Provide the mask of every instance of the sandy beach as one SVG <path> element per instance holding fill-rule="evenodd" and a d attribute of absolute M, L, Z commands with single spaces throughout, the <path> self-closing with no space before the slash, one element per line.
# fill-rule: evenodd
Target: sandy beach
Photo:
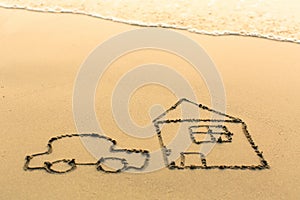
<path fill-rule="evenodd" d="M 300 66 L 299 62 L 300 48 L 299 44 L 249 37 L 233 36 L 209 36 L 174 30 L 194 40 L 202 46 L 215 64 L 222 78 L 226 92 L 226 113 L 242 119 L 247 123 L 249 131 L 270 165 L 270 169 L 258 170 L 170 170 L 166 168 L 150 173 L 134 174 L 130 173 L 110 174 L 102 173 L 89 166 L 83 167 L 73 172 L 60 175 L 48 173 L 44 171 L 23 171 L 25 155 L 45 150 L 48 140 L 54 136 L 76 132 L 72 108 L 72 97 L 75 80 L 80 66 L 94 48 L 112 36 L 139 27 L 100 19 L 82 15 L 46 13 L 0 8 L 0 53 L 1 57 L 0 68 L 0 133 L 1 140 L 0 151 L 0 199 L 153 199 L 298 199 L 300 183 L 300 155 L 299 145 L 300 101 Z M 110 137 L 117 139 L 122 147 L 140 147 L 151 150 L 159 148 L 156 136 L 144 141 L 140 144 L 138 140 L 127 140 L 125 135 L 115 126 L 110 109 L 110 96 L 113 85 L 119 77 L 133 66 L 153 59 L 167 65 L 172 66 L 182 73 L 190 82 L 200 103 L 210 104 L 206 89 L 187 63 L 163 52 L 145 50 L 116 61 L 103 77 L 102 83 L 109 83 L 98 88 L 96 105 L 97 115 L 103 119 L 103 129 L 110 133 Z M 146 108 L 157 101 L 167 108 L 173 105 L 178 99 L 164 88 L 151 86 L 136 93 L 132 100 L 130 109 L 133 117 L 140 125 L 149 122 Z M 164 99 L 158 98 L 164 93 Z"/>

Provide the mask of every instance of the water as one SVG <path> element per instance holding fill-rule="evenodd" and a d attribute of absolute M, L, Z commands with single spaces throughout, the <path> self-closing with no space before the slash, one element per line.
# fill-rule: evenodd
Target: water
<path fill-rule="evenodd" d="M 62 1 L 58 0 L 0 0 L 0 7 L 24 9 L 47 12 L 83 14 L 96 17 L 134 25 L 144 26 L 165 27 L 177 29 L 181 29 L 201 34 L 216 35 L 235 35 L 259 37 L 280 41 L 286 41 L 300 44 L 300 2 L 296 0 L 228 0 L 224 1 L 220 0 L 149 0 L 145 1 L 135 0 L 66 0 Z"/>

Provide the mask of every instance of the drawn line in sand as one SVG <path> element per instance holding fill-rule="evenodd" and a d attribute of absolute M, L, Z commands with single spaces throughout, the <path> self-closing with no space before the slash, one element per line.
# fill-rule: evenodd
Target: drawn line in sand
<path fill-rule="evenodd" d="M 155 119 L 153 121 L 159 141 L 165 165 L 168 169 L 181 169 L 179 170 L 187 169 L 191 170 L 198 169 L 229 169 L 236 170 L 243 169 L 256 170 L 269 169 L 270 167 L 268 163 L 264 158 L 262 153 L 254 142 L 247 128 L 246 123 L 239 119 L 209 108 L 201 104 L 197 104 L 188 100 L 183 98 L 178 101 L 178 102 Z M 107 173 L 119 173 L 131 170 L 143 171 L 148 165 L 150 161 L 150 153 L 148 150 L 126 149 L 118 149 L 116 146 L 117 142 L 111 138 L 93 133 L 89 134 L 77 134 L 63 135 L 51 138 L 48 142 L 47 147 L 47 151 L 26 156 L 25 161 L 24 170 L 44 170 L 50 173 L 54 173 L 61 174 L 70 172 L 75 170 L 78 166 L 91 165 L 95 166 L 97 170 Z M 174 149 L 169 149 L 162 136 L 163 134 L 161 129 L 163 125 L 170 124 L 177 124 L 179 123 L 188 123 L 189 125 L 187 132 L 192 143 L 192 145 L 199 145 L 213 143 L 220 145 L 232 143 L 233 138 L 236 133 L 233 133 L 227 128 L 228 124 L 236 124 L 241 125 L 243 133 L 259 160 L 259 164 L 246 165 L 210 165 L 206 154 L 200 151 L 183 151 L 179 152 L 179 162 L 175 162 L 170 155 L 174 152 Z M 67 158 L 50 161 L 45 161 L 43 166 L 30 166 L 31 160 L 36 157 L 51 154 L 53 150 L 52 146 L 53 142 L 65 139 L 71 138 L 73 137 L 89 138 L 95 140 L 99 139 L 110 143 L 109 153 L 104 156 L 100 156 L 99 159 L 92 162 L 82 162 L 78 161 L 74 158 Z M 164 119 L 168 114 L 178 108 L 183 103 L 192 105 L 201 110 L 219 115 L 222 119 L 207 119 L 203 118 L 197 119 Z M 142 165 L 136 166 L 126 160 L 126 156 L 132 156 L 138 154 L 143 161 Z M 193 155 L 199 158 L 200 164 L 186 164 L 186 157 Z M 118 168 L 111 167 L 106 164 L 110 161 L 118 162 L 122 166 Z M 67 165 L 67 169 L 63 170 L 54 169 L 57 164 Z M 209 135 L 204 139 L 198 139 L 198 135 Z M 114 156 L 115 153 L 124 153 L 123 156 Z M 203 129 L 200 131 L 197 129 Z"/>
<path fill-rule="evenodd" d="M 153 121 L 159 139 L 161 150 L 162 150 L 165 164 L 169 169 L 248 169 L 252 170 L 263 169 L 268 169 L 269 167 L 268 162 L 265 160 L 261 151 L 259 151 L 258 147 L 254 142 L 247 128 L 246 123 L 242 121 L 242 120 L 209 108 L 201 104 L 197 104 L 187 99 L 183 98 L 165 112 L 155 119 Z M 226 124 L 230 123 L 237 124 L 241 124 L 243 133 L 254 151 L 259 159 L 260 164 L 256 165 L 255 164 L 251 165 L 209 165 L 206 159 L 206 155 L 201 152 L 180 152 L 180 164 L 176 164 L 175 161 L 169 159 L 172 149 L 169 149 L 165 144 L 163 140 L 162 134 L 161 127 L 166 124 L 175 124 L 178 123 L 189 123 L 193 124 L 189 128 L 189 133 L 193 144 L 198 145 L 205 143 L 231 143 L 232 139 L 233 133 L 229 132 L 226 126 L 220 124 Z M 220 116 L 226 118 L 221 120 L 217 119 L 170 119 L 162 120 L 165 116 L 177 108 L 183 103 L 191 104 L 197 107 L 201 110 L 216 114 Z M 194 132 L 193 128 L 205 127 L 208 131 L 205 133 L 211 136 L 211 140 L 207 141 L 195 141 L 195 134 L 204 134 L 204 132 Z M 186 165 L 185 160 L 187 155 L 198 155 L 201 164 L 194 164 Z M 219 132 L 211 131 L 216 128 L 222 131 Z M 200 123 L 208 124 L 210 125 L 197 125 Z M 221 137 L 225 135 L 224 139 Z M 217 135 L 218 139 L 215 139 Z"/>
<path fill-rule="evenodd" d="M 143 170 L 147 165 L 149 161 L 150 156 L 148 150 L 134 149 L 118 149 L 116 146 L 117 142 L 111 138 L 93 133 L 89 134 L 77 134 L 61 135 L 56 137 L 52 137 L 48 142 L 47 147 L 47 151 L 26 156 L 25 161 L 24 170 L 45 170 L 50 173 L 56 173 L 60 174 L 70 172 L 74 170 L 79 166 L 84 165 L 94 165 L 98 171 L 102 171 L 106 173 L 117 173 L 125 171 L 130 169 L 139 170 Z M 78 161 L 74 158 L 68 159 L 60 159 L 53 161 L 45 161 L 43 166 L 33 167 L 29 165 L 32 159 L 39 156 L 48 155 L 53 152 L 53 142 L 65 139 L 72 138 L 74 137 L 83 137 L 95 140 L 101 140 L 110 143 L 110 148 L 107 150 L 112 154 L 109 156 L 101 157 L 93 162 L 82 162 Z M 124 157 L 130 156 L 134 154 L 138 154 L 142 157 L 144 161 L 141 166 L 135 166 L 127 162 L 127 161 Z M 106 165 L 106 161 L 116 161 L 121 163 L 121 167 L 115 169 L 112 167 Z M 55 169 L 55 165 L 60 164 L 65 165 L 67 169 L 63 170 Z M 114 157 L 113 154 L 120 154 L 125 153 L 120 157 Z"/>

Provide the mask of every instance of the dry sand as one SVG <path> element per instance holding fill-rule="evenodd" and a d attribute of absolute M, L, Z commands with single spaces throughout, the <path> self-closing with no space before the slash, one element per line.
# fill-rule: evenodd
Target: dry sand
<path fill-rule="evenodd" d="M 216 37 L 193 34 L 185 32 L 181 33 L 197 41 L 209 54 L 221 73 L 225 85 L 227 100 L 227 113 L 242 119 L 247 123 L 252 136 L 271 166 L 269 170 L 256 171 L 244 170 L 209 170 L 175 171 L 164 169 L 146 174 L 104 174 L 91 167 L 82 167 L 74 172 L 62 175 L 55 175 L 40 171 L 27 172 L 22 169 L 25 155 L 44 150 L 48 139 L 59 134 L 76 132 L 72 111 L 72 95 L 75 78 L 82 62 L 97 45 L 114 35 L 137 27 L 106 21 L 91 17 L 68 14 L 49 14 L 19 10 L 0 9 L 0 53 L 1 57 L 0 68 L 0 130 L 1 138 L 0 157 L 1 161 L 0 198 L 5 199 L 138 199 L 290 199 L 299 199 L 300 176 L 298 163 L 300 163 L 299 138 L 300 95 L 299 64 L 300 46 L 296 44 L 271 41 L 262 39 L 232 36 Z M 192 72 L 181 65 L 177 61 L 158 53 L 155 57 L 185 73 L 193 86 L 197 95 L 205 103 L 209 102 L 196 86 L 198 82 Z M 96 102 L 97 115 L 109 115 L 111 111 Z M 177 101 L 174 96 L 165 91 L 167 101 L 161 101 L 166 106 L 170 106 Z M 142 91 L 132 100 L 137 102 L 147 94 Z M 102 99 L 110 94 L 109 85 L 103 91 Z M 162 88 L 147 88 L 154 93 L 164 92 Z M 109 116 L 104 124 L 108 124 L 106 128 L 113 128 Z M 110 137 L 122 139 L 121 133 L 116 133 Z M 145 60 L 154 52 L 144 52 Z M 136 117 L 142 125 L 147 119 Z M 132 108 L 137 117 L 141 115 Z M 110 102 L 106 98 L 104 105 Z M 113 80 L 118 75 L 111 75 Z M 109 71 L 104 79 L 109 77 Z M 128 63 L 127 59 L 122 63 Z"/>

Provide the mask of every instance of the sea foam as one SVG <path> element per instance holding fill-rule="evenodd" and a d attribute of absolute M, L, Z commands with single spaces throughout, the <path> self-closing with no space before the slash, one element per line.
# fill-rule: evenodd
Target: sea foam
<path fill-rule="evenodd" d="M 300 44 L 300 2 L 296 0 L 229 0 L 225 1 L 217 0 L 149 0 L 145 1 L 135 0 L 66 0 L 62 1 L 58 0 L 0 0 L 0 7 L 22 9 L 46 12 L 65 13 L 82 14 L 109 20 L 135 25 L 149 27 L 162 27 L 185 30 L 196 33 L 219 36 L 226 35 L 233 35 L 248 36 L 264 38 L 273 40 L 291 42 Z"/>

